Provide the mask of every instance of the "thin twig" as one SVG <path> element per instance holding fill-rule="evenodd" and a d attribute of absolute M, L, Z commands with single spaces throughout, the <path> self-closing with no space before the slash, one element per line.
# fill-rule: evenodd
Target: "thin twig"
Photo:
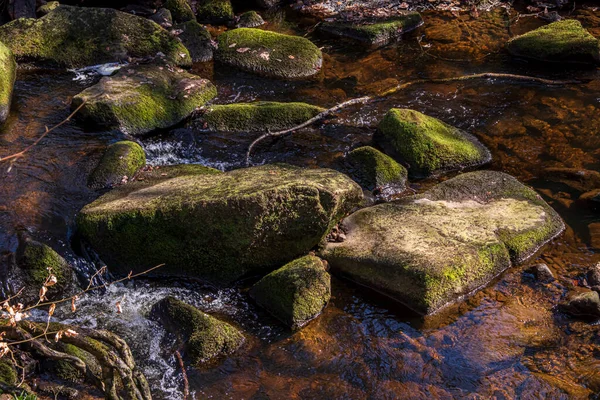
<path fill-rule="evenodd" d="M 187 400 L 189 396 L 189 383 L 183 360 L 179 351 L 177 349 L 174 354 L 177 359 L 180 368 L 182 372 L 184 388 L 183 393 L 183 400 Z"/>
<path fill-rule="evenodd" d="M 272 137 L 279 137 L 306 127 L 343 108 L 356 104 L 363 104 L 373 100 L 393 94 L 416 84 L 429 83 L 444 83 L 458 81 L 463 81 L 477 79 L 504 79 L 538 83 L 548 85 L 557 85 L 576 84 L 581 82 L 576 80 L 552 80 L 529 76 L 504 73 L 478 73 L 480 74 L 465 75 L 456 77 L 444 78 L 420 79 L 399 84 L 395 87 L 375 96 L 366 96 L 348 100 L 324 111 L 312 118 L 298 125 L 291 128 L 275 132 L 268 132 L 262 135 L 253 141 L 246 152 L 246 166 L 250 166 L 250 159 L 252 151 L 257 144 L 267 138 Z"/>

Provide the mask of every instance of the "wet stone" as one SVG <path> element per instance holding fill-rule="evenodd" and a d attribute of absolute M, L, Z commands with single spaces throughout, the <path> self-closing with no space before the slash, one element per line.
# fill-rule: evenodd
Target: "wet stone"
<path fill-rule="evenodd" d="M 600 317 L 600 299 L 599 294 L 595 291 L 589 291 L 572 296 L 566 303 L 562 305 L 563 310 L 576 317 L 587 317 L 596 318 Z"/>
<path fill-rule="evenodd" d="M 595 265 L 587 271 L 586 276 L 586 280 L 588 285 L 591 286 L 600 286 L 600 263 L 598 263 Z"/>
<path fill-rule="evenodd" d="M 138 170 L 146 165 L 146 158 L 144 150 L 139 144 L 129 141 L 121 141 L 110 145 L 104 154 L 99 163 L 92 173 L 88 181 L 88 186 L 95 189 L 108 188 L 121 183 L 126 183 Z"/>
<path fill-rule="evenodd" d="M 253 28 L 258 27 L 266 23 L 259 14 L 254 11 L 249 11 L 244 13 L 240 16 L 236 24 L 236 28 Z"/>
<path fill-rule="evenodd" d="M 554 275 L 548 266 L 544 263 L 540 263 L 533 266 L 528 269 L 528 272 L 532 273 L 537 280 L 541 282 L 546 283 L 554 281 L 555 279 Z"/>
<path fill-rule="evenodd" d="M 213 54 L 216 47 L 216 43 L 213 40 L 208 30 L 197 22 L 193 20 L 174 26 L 174 32 L 179 38 L 189 51 L 191 57 L 193 62 L 207 62 L 213 59 Z"/>

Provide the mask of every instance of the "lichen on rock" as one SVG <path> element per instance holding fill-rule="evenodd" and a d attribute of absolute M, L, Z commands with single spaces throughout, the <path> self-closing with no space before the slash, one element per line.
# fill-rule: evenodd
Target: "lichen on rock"
<path fill-rule="evenodd" d="M 160 321 L 166 329 L 175 335 L 177 342 L 182 345 L 193 364 L 197 365 L 215 358 L 231 354 L 238 350 L 245 340 L 240 330 L 229 324 L 201 311 L 194 307 L 172 297 L 167 297 L 154 305 L 151 312 L 152 316 Z"/>
<path fill-rule="evenodd" d="M 61 5 L 40 19 L 18 19 L 0 27 L 0 40 L 7 45 L 18 59 L 31 59 L 51 62 L 60 66 L 71 67 L 80 67 L 124 60 L 130 57 L 147 57 L 162 53 L 172 62 L 180 66 L 190 66 L 191 61 L 188 51 L 176 38 L 153 21 L 109 8 L 74 7 Z"/>
<path fill-rule="evenodd" d="M 0 124 L 4 122 L 8 116 L 10 108 L 16 75 L 16 70 L 17 66 L 11 50 L 0 41 Z"/>
<path fill-rule="evenodd" d="M 322 54 L 318 47 L 305 38 L 293 36 L 251 28 L 238 28 L 221 34 L 218 38 L 219 47 L 215 54 L 216 60 L 220 62 L 249 72 L 280 79 L 294 79 L 310 77 L 318 73 L 322 65 Z"/>
<path fill-rule="evenodd" d="M 331 296 L 330 277 L 322 261 L 317 257 L 309 255 L 291 262 L 279 269 L 265 276 L 251 288 L 250 295 L 258 304 L 290 328 L 298 330 L 320 314 L 329 301 Z"/>
<path fill-rule="evenodd" d="M 131 135 L 141 135 L 157 129 L 167 128 L 180 122 L 198 108 L 217 95 L 216 89 L 210 81 L 176 68 L 165 65 L 139 65 L 139 66 L 123 68 L 114 76 L 102 78 L 99 83 L 85 90 L 72 99 L 72 108 L 78 107 L 85 101 L 85 105 L 78 115 L 82 119 L 104 128 L 117 129 Z"/>
<path fill-rule="evenodd" d="M 322 255 L 335 271 L 396 299 L 422 314 L 431 313 L 484 285 L 514 263 L 520 263 L 539 249 L 544 244 L 562 232 L 564 224 L 556 212 L 551 208 L 531 189 L 518 182 L 514 177 L 498 172 L 482 171 L 463 174 L 440 184 L 416 198 L 393 203 L 383 204 L 361 210 L 348 217 L 342 222 L 347 235 L 345 242 L 328 244 Z"/>
<path fill-rule="evenodd" d="M 131 178 L 138 170 L 146 165 L 146 157 L 143 148 L 137 143 L 130 141 L 120 141 L 110 145 L 105 152 L 98 165 L 94 170 L 88 180 L 88 186 L 96 189 L 103 188 L 107 188 L 121 183 L 124 178 Z"/>
<path fill-rule="evenodd" d="M 99 253 L 103 260 L 111 265 L 111 272 L 128 274 L 130 270 L 140 271 L 162 263 L 167 264 L 157 272 L 174 276 L 190 276 L 213 283 L 226 284 L 248 275 L 268 272 L 306 253 L 321 242 L 332 227 L 347 213 L 362 202 L 362 189 L 349 178 L 336 171 L 325 169 L 305 169 L 284 165 L 266 165 L 222 173 L 200 174 L 185 173 L 162 180 L 145 180 L 118 187 L 82 209 L 77 220 L 80 233 Z"/>
<path fill-rule="evenodd" d="M 389 155 L 399 161 L 407 164 L 409 175 L 416 177 L 426 177 L 440 172 L 482 165 L 490 161 L 491 157 L 489 150 L 474 137 L 468 133 L 451 126 L 437 119 L 409 109 L 398 109 L 394 108 L 389 111 L 382 120 L 374 137 L 375 142 Z"/>
<path fill-rule="evenodd" d="M 325 109 L 304 103 L 256 102 L 254 103 L 240 103 L 224 105 L 212 105 L 208 107 L 200 114 L 193 118 L 190 124 L 195 130 L 243 132 L 258 132 L 275 131 L 290 128 L 300 124 L 314 117 Z"/>
<path fill-rule="evenodd" d="M 511 39 L 507 45 L 508 51 L 515 56 L 545 62 L 568 63 L 600 63 L 600 41 L 589 33 L 578 20 L 567 19 L 549 24 Z"/>

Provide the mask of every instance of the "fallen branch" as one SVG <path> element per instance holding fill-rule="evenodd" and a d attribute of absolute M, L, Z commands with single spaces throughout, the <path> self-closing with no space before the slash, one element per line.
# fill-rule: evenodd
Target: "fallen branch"
<path fill-rule="evenodd" d="M 174 354 L 178 362 L 180 368 L 182 372 L 184 388 L 183 393 L 183 400 L 187 400 L 189 397 L 189 384 L 185 367 L 183 360 L 179 351 L 177 349 Z"/>
<path fill-rule="evenodd" d="M 324 111 L 312 118 L 298 125 L 291 128 L 275 132 L 268 132 L 255 139 L 250 145 L 246 153 L 246 166 L 250 166 L 250 160 L 252 151 L 258 143 L 268 138 L 279 137 L 293 132 L 311 125 L 329 115 L 349 106 L 357 104 L 364 104 L 379 98 L 391 95 L 414 85 L 426 83 L 442 83 L 480 79 L 500 79 L 516 81 L 537 83 L 552 86 L 556 85 L 577 84 L 582 82 L 575 80 L 553 80 L 530 76 L 505 73 L 478 73 L 480 74 L 465 75 L 456 77 L 444 78 L 420 79 L 400 84 L 393 88 L 374 96 L 366 96 L 348 100 Z"/>

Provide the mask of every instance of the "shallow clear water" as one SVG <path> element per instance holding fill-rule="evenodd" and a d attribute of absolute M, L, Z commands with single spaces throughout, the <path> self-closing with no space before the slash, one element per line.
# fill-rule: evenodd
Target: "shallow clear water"
<path fill-rule="evenodd" d="M 127 339 L 152 382 L 157 398 L 178 398 L 182 382 L 163 330 L 145 317 L 153 303 L 166 295 L 174 295 L 242 326 L 248 337 L 243 349 L 227 359 L 199 369 L 188 369 L 190 387 L 197 398 L 332 398 L 587 398 L 600 390 L 600 337 L 598 325 L 573 321 L 557 311 L 555 306 L 577 285 L 576 277 L 600 258 L 593 246 L 588 224 L 600 221 L 600 215 L 575 200 L 581 192 L 548 176 L 545 169 L 555 167 L 598 170 L 600 163 L 600 76 L 597 69 L 577 69 L 530 65 L 510 59 L 501 48 L 510 36 L 539 26 L 542 22 L 525 18 L 506 24 L 515 17 L 500 11 L 474 18 L 464 14 L 457 18 L 448 13 L 425 14 L 425 25 L 395 45 L 368 50 L 314 34 L 309 35 L 326 53 L 322 75 L 309 82 L 283 82 L 259 78 L 210 64 L 194 66 L 194 71 L 211 79 L 219 89 L 218 103 L 260 100 L 303 101 L 326 107 L 354 97 L 376 94 L 401 82 L 422 78 L 440 78 L 482 72 L 503 72 L 557 79 L 581 79 L 582 84 L 554 87 L 495 80 L 478 80 L 440 84 L 420 84 L 368 105 L 352 107 L 326 122 L 257 147 L 252 163 L 286 162 L 309 167 L 336 167 L 338 158 L 356 145 L 369 143 L 378 121 L 390 107 L 409 107 L 441 119 L 476 135 L 493 153 L 493 162 L 487 168 L 504 171 L 533 186 L 566 220 L 567 231 L 526 264 L 544 261 L 559 277 L 554 284 L 539 284 L 523 272 L 527 265 L 512 268 L 475 295 L 432 316 L 420 318 L 396 304 L 343 280 L 333 279 L 333 298 L 322 316 L 297 333 L 290 334 L 248 300 L 244 285 L 222 291 L 181 282 L 138 281 L 85 298 L 72 322 L 113 329 Z M 15 231 L 23 226 L 73 259 L 70 243 L 76 211 L 99 195 L 85 187 L 87 175 L 107 144 L 121 138 L 117 132 L 86 132 L 71 122 L 47 138 L 7 173 L 4 164 L 0 172 L 0 252 L 13 251 L 16 246 Z M 45 125 L 53 125 L 68 115 L 70 97 L 83 89 L 71 74 L 21 72 L 11 119 L 0 129 L 0 156 L 20 150 L 41 134 Z M 258 134 L 197 133 L 182 126 L 142 140 L 151 164 L 200 163 L 227 170 L 243 166 L 246 148 Z M 306 17 L 286 20 L 280 13 L 268 29 L 303 35 L 315 23 Z M 575 15 L 596 35 L 600 37 L 600 12 L 578 11 Z M 410 183 L 420 192 L 436 181 Z M 123 299 L 124 314 L 115 314 L 114 303 Z"/>

